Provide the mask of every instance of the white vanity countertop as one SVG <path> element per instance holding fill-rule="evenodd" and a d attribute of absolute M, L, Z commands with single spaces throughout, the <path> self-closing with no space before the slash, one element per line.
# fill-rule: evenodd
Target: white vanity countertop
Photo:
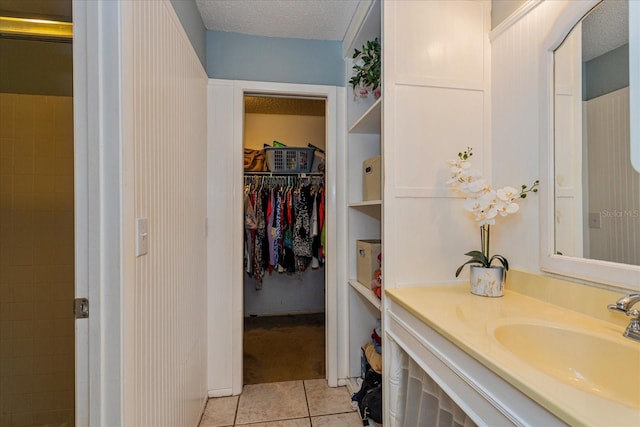
<path fill-rule="evenodd" d="M 572 386 L 543 373 L 520 359 L 500 344 L 491 332 L 496 325 L 526 322 L 542 322 L 548 325 L 558 325 L 563 328 L 582 330 L 620 342 L 624 345 L 640 345 L 621 336 L 624 330 L 621 326 L 556 306 L 522 294 L 506 290 L 504 296 L 499 298 L 480 297 L 470 293 L 468 284 L 388 289 L 385 291 L 387 296 L 477 360 L 559 418 L 571 425 L 616 426 L 640 426 L 640 401 L 634 406 L 604 398 Z M 633 378 L 623 374 L 615 381 L 629 381 L 640 389 L 640 378 Z M 597 357 L 598 349 L 584 348 L 579 352 L 586 357 Z M 640 367 L 639 357 L 634 371 Z M 616 360 L 608 360 L 607 363 L 616 364 Z"/>

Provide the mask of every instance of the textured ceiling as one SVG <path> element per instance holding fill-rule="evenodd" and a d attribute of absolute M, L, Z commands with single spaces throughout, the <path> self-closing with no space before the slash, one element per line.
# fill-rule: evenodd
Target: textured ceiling
<path fill-rule="evenodd" d="M 207 29 L 270 37 L 328 40 L 342 40 L 358 4 L 358 0 L 196 0 L 197 6 Z"/>
<path fill-rule="evenodd" d="M 321 99 L 289 98 L 279 97 L 253 96 L 245 96 L 245 113 L 270 114 L 304 115 L 313 116 L 324 116 L 325 112 L 325 101 Z"/>
<path fill-rule="evenodd" d="M 582 28 L 582 45 L 583 53 L 582 60 L 585 62 L 623 45 L 627 43 L 629 39 L 628 26 L 628 2 L 617 0 L 604 0 L 584 18 Z"/>

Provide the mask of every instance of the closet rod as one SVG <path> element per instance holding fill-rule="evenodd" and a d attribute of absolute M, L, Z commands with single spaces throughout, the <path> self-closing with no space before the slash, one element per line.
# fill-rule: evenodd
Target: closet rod
<path fill-rule="evenodd" d="M 324 176 L 324 173 L 320 172 L 302 173 L 295 173 L 273 172 L 244 172 L 244 176 L 268 176 L 266 177 L 274 176 L 281 177 L 292 176 L 296 176 L 302 178 L 307 177 L 311 177 Z"/>

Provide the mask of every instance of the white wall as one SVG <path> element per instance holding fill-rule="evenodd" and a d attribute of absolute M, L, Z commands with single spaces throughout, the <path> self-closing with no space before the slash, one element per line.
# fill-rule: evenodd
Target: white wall
<path fill-rule="evenodd" d="M 208 88 L 208 133 L 209 145 L 207 155 L 207 189 L 208 215 L 210 219 L 207 245 L 209 274 L 207 320 L 209 327 L 207 332 L 210 351 L 207 356 L 208 371 L 207 376 L 208 391 L 211 396 L 231 395 L 233 391 L 233 373 L 236 369 L 233 354 L 237 349 L 233 340 L 234 334 L 243 334 L 242 325 L 234 322 L 238 316 L 234 309 L 234 294 L 242 295 L 242 290 L 233 288 L 235 270 L 243 267 L 234 260 L 242 250 L 241 231 L 232 213 L 241 202 L 240 197 L 242 190 L 235 181 L 236 171 L 241 165 L 234 165 L 234 152 L 242 147 L 235 147 L 236 143 L 234 112 L 238 108 L 235 104 L 235 87 L 233 81 L 210 81 Z"/>
<path fill-rule="evenodd" d="M 206 242 L 205 238 L 207 125 L 206 120 L 206 74 L 169 1 L 128 2 L 122 10 L 123 134 L 123 151 L 124 311 L 124 425 L 173 425 L 196 426 L 206 399 L 206 329 Z M 149 218 L 148 254 L 136 257 L 134 243 L 136 218 Z"/>
<path fill-rule="evenodd" d="M 454 280 L 455 269 L 466 260 L 464 253 L 479 247 L 479 228 L 462 207 L 462 199 L 455 198 L 445 184 L 449 177 L 448 160 L 456 158 L 458 152 L 471 145 L 474 151 L 474 165 L 489 172 L 490 133 L 489 48 L 487 35 L 490 25 L 490 3 L 473 1 L 449 2 L 430 2 L 394 1 L 383 3 L 384 28 L 383 49 L 385 53 L 383 91 L 384 227 L 383 234 L 385 287 L 443 283 Z"/>
<path fill-rule="evenodd" d="M 563 1 L 547 1 L 541 3 L 499 34 L 495 35 L 491 42 L 492 60 L 492 158 L 494 183 L 498 186 L 508 185 L 517 186 L 539 178 L 542 183 L 545 178 L 540 176 L 539 146 L 540 142 L 540 112 L 541 46 L 555 20 L 567 3 Z M 539 252 L 540 243 L 539 196 L 531 196 L 522 202 L 518 214 L 507 218 L 500 226 L 492 228 L 492 246 L 500 253 L 508 257 L 511 267 L 537 273 L 540 265 Z"/>
<path fill-rule="evenodd" d="M 629 88 L 627 87 L 585 102 L 586 114 L 586 131 L 589 163 L 588 196 L 588 212 L 600 215 L 601 228 L 589 228 L 590 258 L 636 265 L 640 265 L 640 196 L 640 174 L 633 169 L 628 157 L 629 149 L 629 126 Z"/>

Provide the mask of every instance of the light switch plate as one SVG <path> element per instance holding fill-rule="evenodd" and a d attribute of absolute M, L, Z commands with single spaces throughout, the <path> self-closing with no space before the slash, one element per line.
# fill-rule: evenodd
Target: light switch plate
<path fill-rule="evenodd" d="M 596 229 L 600 229 L 601 227 L 601 216 L 599 212 L 590 212 L 589 215 L 589 228 Z"/>
<path fill-rule="evenodd" d="M 136 256 L 144 255 L 148 253 L 149 238 L 148 231 L 148 218 L 136 218 Z"/>

